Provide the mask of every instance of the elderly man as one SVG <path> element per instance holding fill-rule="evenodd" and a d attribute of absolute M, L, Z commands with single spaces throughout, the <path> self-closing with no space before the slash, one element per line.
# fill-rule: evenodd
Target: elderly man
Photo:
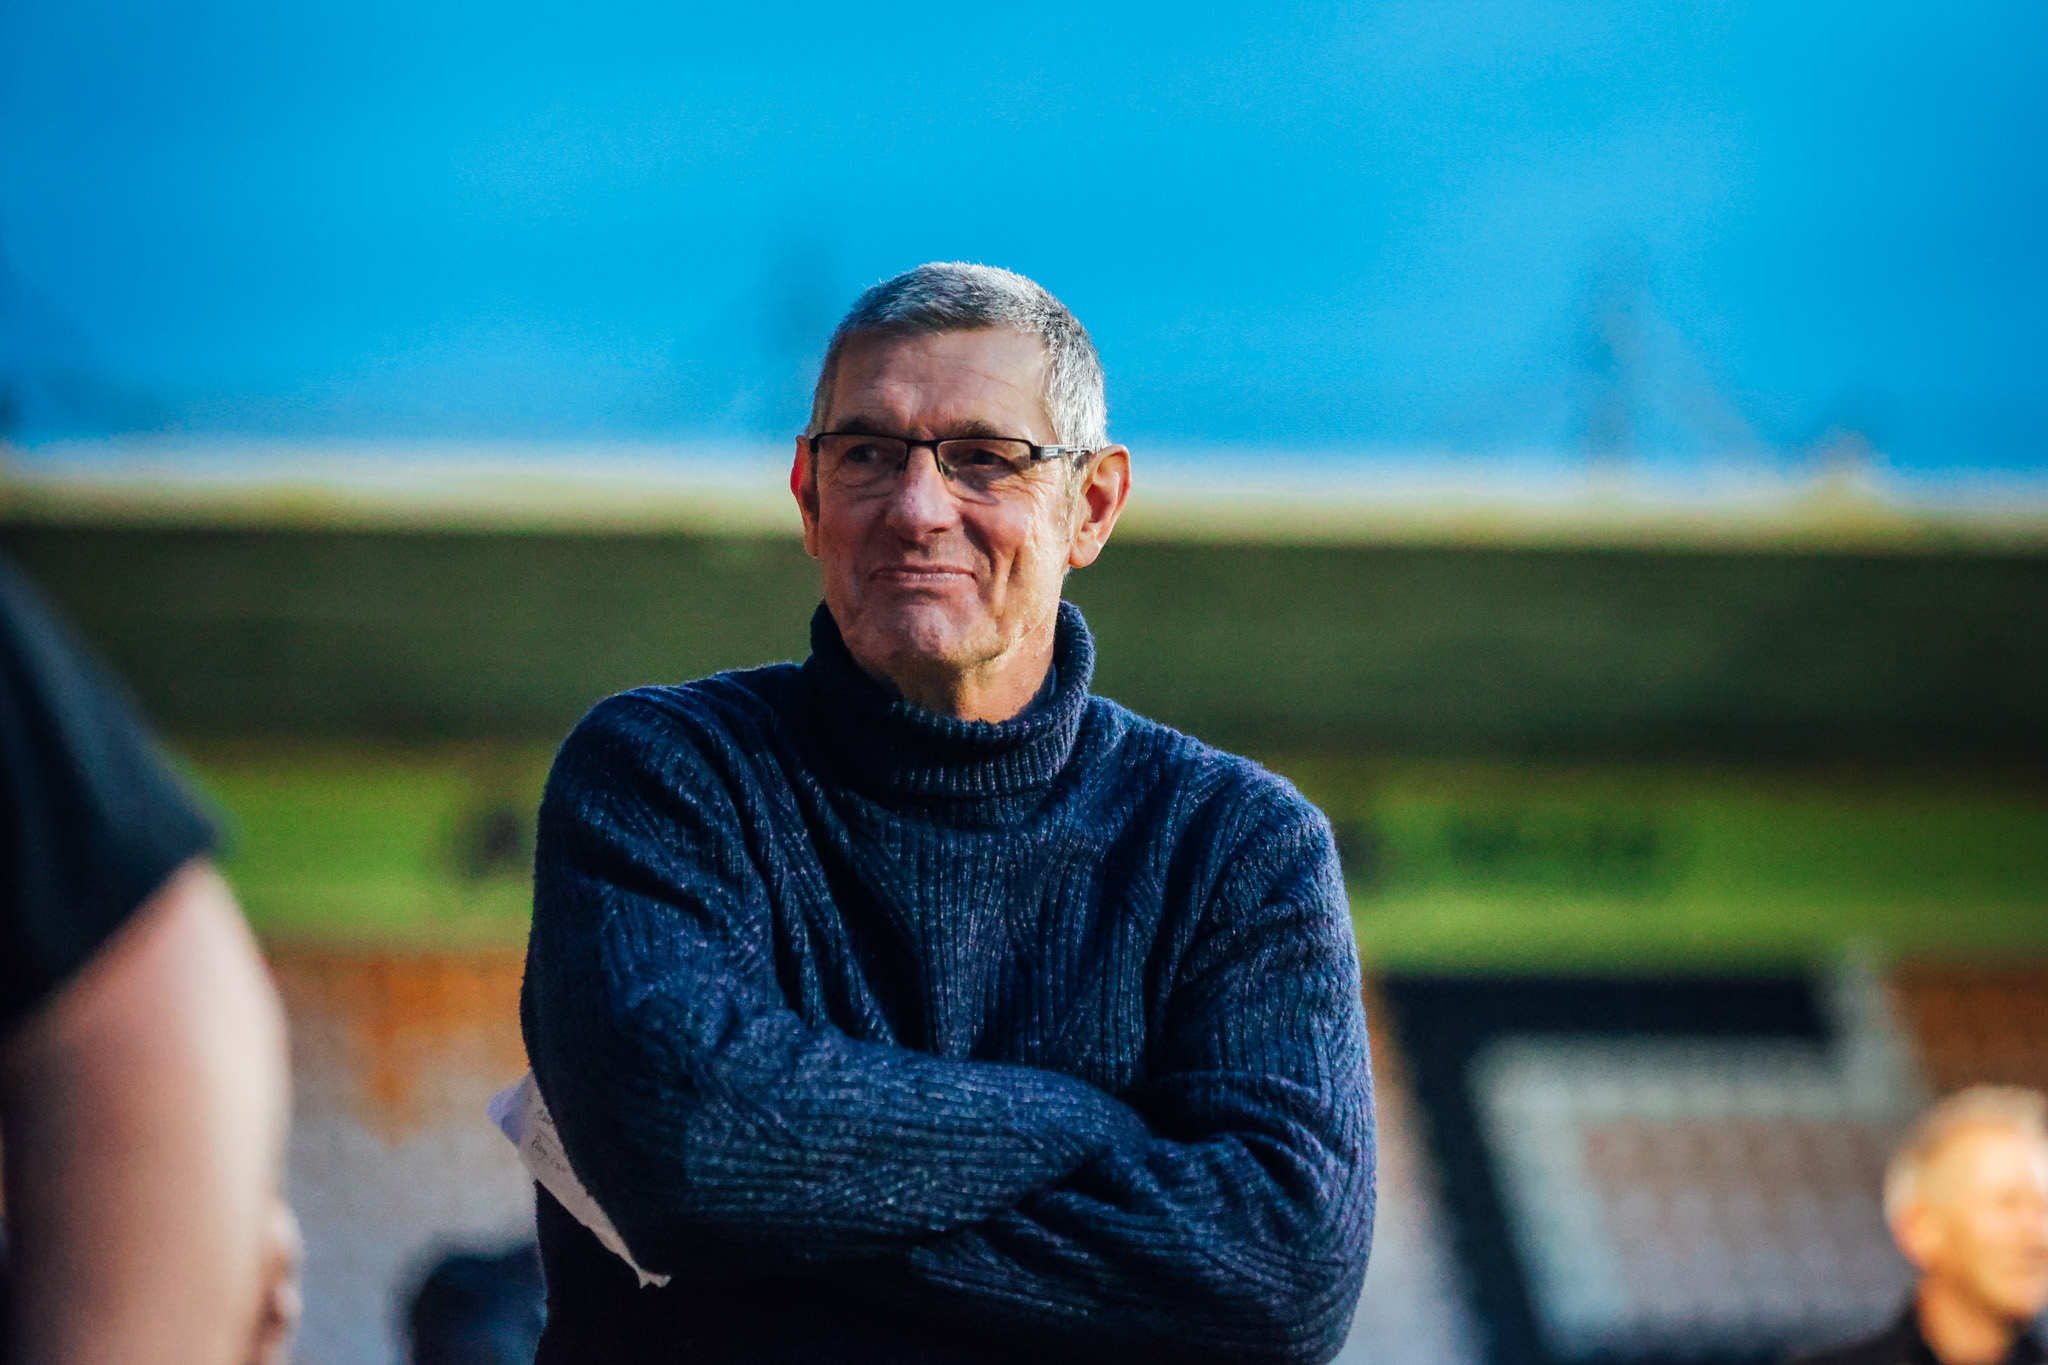
<path fill-rule="evenodd" d="M 1920 1275 L 1913 1301 L 1890 1330 L 1869 1341 L 1806 1358 L 1805 1365 L 2011 1365 L 2048 1360 L 2033 1323 L 2048 1305 L 2048 1101 L 2035 1091 L 1979 1086 L 1952 1096 L 1922 1116 L 1896 1154 L 1886 1172 L 1884 1203 L 1895 1240 Z"/>
<path fill-rule="evenodd" d="M 1089 694 L 1095 646 L 1061 581 L 1100 555 L 1129 493 L 1129 452 L 1107 440 L 1100 365 L 1084 329 L 1030 280 L 985 266 L 927 265 L 865 293 L 832 337 L 790 480 L 825 589 L 806 661 L 623 694 L 596 707 L 562 747 L 543 801 L 523 1021 L 531 1062 L 571 1164 L 654 1287 L 542 1190 L 538 1215 L 550 1306 L 541 1362 L 984 1362 L 1049 1360 L 1323 1361 L 1339 1350 L 1364 1271 L 1373 1207 L 1373 1126 L 1356 953 L 1328 824 L 1288 783 Z"/>

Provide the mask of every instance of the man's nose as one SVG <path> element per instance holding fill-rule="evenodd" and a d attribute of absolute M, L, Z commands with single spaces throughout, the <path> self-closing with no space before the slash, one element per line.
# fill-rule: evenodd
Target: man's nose
<path fill-rule="evenodd" d="M 935 452 L 928 447 L 912 448 L 889 501 L 888 520 L 892 528 L 907 538 L 921 539 L 951 526 L 958 520 L 958 501 L 938 466 Z"/>

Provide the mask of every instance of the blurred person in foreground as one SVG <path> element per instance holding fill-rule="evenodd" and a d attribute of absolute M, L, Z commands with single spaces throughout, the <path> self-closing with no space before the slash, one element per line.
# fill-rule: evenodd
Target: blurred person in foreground
<path fill-rule="evenodd" d="M 1284 780 L 1090 694 L 1095 644 L 1061 583 L 1101 554 L 1130 491 L 1130 454 L 1107 438 L 1100 362 L 1081 324 L 1043 288 L 1008 271 L 948 263 L 917 268 L 864 293 L 833 335 L 790 476 L 807 546 L 824 576 L 808 660 L 619 695 L 597 706 L 561 748 L 542 803 L 523 1024 L 535 1076 L 574 1169 L 641 1267 L 670 1281 L 649 1287 L 543 1189 L 537 1212 L 549 1302 L 539 1361 L 688 1362 L 1326 1361 L 1341 1348 L 1364 1272 L 1373 1210 L 1373 1127 L 1359 968 L 1329 823 Z"/>
<path fill-rule="evenodd" d="M 0 560 L 0 1145 L 4 1145 L 6 1319 L 0 1350 L 10 1365 L 144 1361 L 169 1365 L 232 1365 L 280 1362 L 297 1315 L 297 1228 L 278 1194 L 288 1082 L 281 1011 L 271 981 L 228 889 L 206 859 L 215 834 L 114 688 L 67 639 L 24 580 Z"/>
<path fill-rule="evenodd" d="M 1884 1208 L 1898 1246 L 1919 1275 L 1912 1301 L 1892 1327 L 1875 1339 L 1804 1358 L 1800 1365 L 2012 1365 L 2048 1361 L 2035 1321 L 2048 1306 L 2048 1100 L 2033 1090 L 1983 1086 L 1960 1092 L 1932 1108 L 1914 1126 L 1887 1167 Z"/>

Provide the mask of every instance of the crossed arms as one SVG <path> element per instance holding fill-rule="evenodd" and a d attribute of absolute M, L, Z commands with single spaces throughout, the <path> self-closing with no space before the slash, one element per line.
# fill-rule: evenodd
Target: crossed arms
<path fill-rule="evenodd" d="M 1146 1081 L 1121 1099 L 1057 1071 L 944 1058 L 807 1024 L 778 981 L 770 895 L 710 754 L 719 738 L 683 735 L 649 703 L 627 697 L 601 707 L 566 746 L 544 802 L 525 1016 L 531 1060 L 579 1174 L 647 1269 L 694 1279 L 818 1267 L 937 1317 L 1043 1344 L 1172 1345 L 1182 1358 L 1322 1360 L 1341 1342 L 1363 1269 L 1371 1222 L 1372 1121 L 1356 969 L 1326 829 L 1291 803 L 1247 801 L 1209 905 L 1183 953 Z"/>

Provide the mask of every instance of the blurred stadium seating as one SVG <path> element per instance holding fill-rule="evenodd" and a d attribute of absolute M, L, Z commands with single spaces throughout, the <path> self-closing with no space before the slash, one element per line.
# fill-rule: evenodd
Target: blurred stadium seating
<path fill-rule="evenodd" d="M 307 1238 L 306 1307 L 298 1358 L 321 1365 L 401 1359 L 401 1290 L 422 1280 L 449 1249 L 493 1250 L 531 1238 L 532 1194 L 508 1143 L 481 1116 L 489 1096 L 526 1069 L 516 1014 L 522 957 L 515 949 L 488 948 L 452 953 L 284 947 L 271 954 L 291 1023 L 295 1089 L 289 1189 Z"/>
<path fill-rule="evenodd" d="M 1371 1365 L 1399 1361 L 1406 1365 L 1477 1365 L 1482 1359 L 1477 1325 L 1467 1301 L 1439 1185 L 1439 1164 L 1428 1149 L 1427 1126 L 1418 1110 L 1406 1066 L 1376 982 L 1368 980 L 1366 992 L 1378 1113 L 1378 1201 L 1372 1257 L 1351 1336 L 1339 1365 Z"/>
<path fill-rule="evenodd" d="M 1820 978 L 1390 978 L 1375 1051 L 1383 1083 L 1383 1229 L 1346 1362 L 1443 1361 L 1515 1365 L 1573 1361 L 1771 1361 L 1793 1346 L 1845 1338 L 1881 1325 L 1902 1301 L 1910 1276 L 1884 1230 L 1878 1193 L 1884 1159 L 1900 1126 L 1931 1095 L 1982 1082 L 2031 1083 L 2048 1060 L 2048 971 L 1908 964 L 1881 980 L 1853 961 Z M 1422 1106 L 1410 1098 L 1409 1070 L 1427 1069 Z M 1396 1058 L 1395 1037 L 1417 1046 Z"/>

